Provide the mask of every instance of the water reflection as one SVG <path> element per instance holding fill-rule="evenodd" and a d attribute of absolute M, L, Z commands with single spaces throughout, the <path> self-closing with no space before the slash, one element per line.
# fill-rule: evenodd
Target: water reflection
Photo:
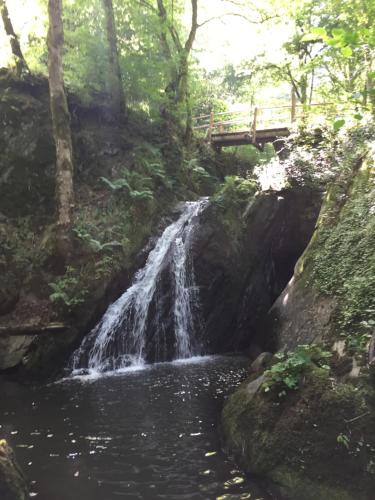
<path fill-rule="evenodd" d="M 217 430 L 217 422 L 223 396 L 243 379 L 245 372 L 245 360 L 232 357 L 214 357 L 194 363 L 174 363 L 157 365 L 145 370 L 100 378 L 72 380 L 52 385 L 31 388 L 12 383 L 1 383 L 2 403 L 0 408 L 1 432 L 17 448 L 17 455 L 31 482 L 32 495 L 38 500 L 108 500 L 120 498 L 161 499 L 272 498 L 248 480 L 221 451 Z"/>

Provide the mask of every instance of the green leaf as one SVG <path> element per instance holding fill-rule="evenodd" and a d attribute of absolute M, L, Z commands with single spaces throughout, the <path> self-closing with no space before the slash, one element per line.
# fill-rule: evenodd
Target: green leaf
<path fill-rule="evenodd" d="M 333 27 L 332 32 L 333 37 L 337 38 L 341 38 L 341 37 L 345 36 L 345 30 L 341 28 L 334 28 Z"/>
<path fill-rule="evenodd" d="M 311 32 L 316 35 L 319 35 L 324 38 L 325 37 L 327 36 L 327 33 L 325 28 L 323 27 L 316 27 L 312 29 Z"/>
<path fill-rule="evenodd" d="M 352 49 L 348 46 L 344 46 L 346 47 L 342 47 L 341 50 L 342 55 L 346 58 L 350 58 L 351 57 L 353 53 Z"/>
<path fill-rule="evenodd" d="M 306 42 L 313 41 L 317 41 L 322 40 L 322 36 L 318 34 L 312 33 L 307 33 L 309 34 L 305 34 L 301 39 L 301 41 Z"/>
<path fill-rule="evenodd" d="M 339 130 L 344 126 L 345 122 L 345 120 L 343 119 L 339 119 L 335 121 L 333 125 L 334 131 L 338 131 Z"/>

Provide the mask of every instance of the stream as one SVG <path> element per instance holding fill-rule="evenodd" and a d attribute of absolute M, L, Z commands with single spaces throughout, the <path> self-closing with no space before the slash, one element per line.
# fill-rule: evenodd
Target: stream
<path fill-rule="evenodd" d="M 241 357 L 225 356 L 212 356 L 168 363 L 150 365 L 142 369 L 130 369 L 109 374 L 71 378 L 50 385 L 24 386 L 14 382 L 0 382 L 1 395 L 0 418 L 2 434 L 15 448 L 18 459 L 31 484 L 31 496 L 41 500 L 114 500 L 119 498 L 136 499 L 268 499 L 272 498 L 256 484 L 248 479 L 221 450 L 217 426 L 224 397 L 244 379 L 247 360 Z"/>

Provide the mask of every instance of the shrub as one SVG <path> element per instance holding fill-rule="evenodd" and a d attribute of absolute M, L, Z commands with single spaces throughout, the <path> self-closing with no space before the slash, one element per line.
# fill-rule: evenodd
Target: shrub
<path fill-rule="evenodd" d="M 279 360 L 270 369 L 265 372 L 265 381 L 263 384 L 264 391 L 268 392 L 273 388 L 277 388 L 279 397 L 286 395 L 286 390 L 294 390 L 298 388 L 301 377 L 307 370 L 317 366 L 321 368 L 330 369 L 326 361 L 332 356 L 331 352 L 323 350 L 320 346 L 313 344 L 309 345 L 300 345 L 293 351 L 285 353 L 278 353 L 274 356 Z"/>
<path fill-rule="evenodd" d="M 236 176 L 226 176 L 223 186 L 215 196 L 213 201 L 223 207 L 230 205 L 238 206 L 248 202 L 250 199 L 258 189 L 258 184 L 256 180 L 249 178 L 243 178 Z"/>

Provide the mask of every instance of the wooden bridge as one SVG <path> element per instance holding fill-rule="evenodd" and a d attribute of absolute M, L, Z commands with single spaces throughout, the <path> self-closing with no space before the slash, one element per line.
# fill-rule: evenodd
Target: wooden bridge
<path fill-rule="evenodd" d="M 333 111 L 331 104 L 312 104 L 308 106 L 297 105 L 294 97 L 292 101 L 291 106 L 261 107 L 254 107 L 247 111 L 229 111 L 199 116 L 194 118 L 194 131 L 204 131 L 206 139 L 214 148 L 219 150 L 223 147 L 228 146 L 252 145 L 263 151 L 265 143 L 273 143 L 277 152 L 282 148 L 286 137 L 290 135 L 290 132 L 297 120 L 306 119 L 308 115 L 313 115 L 320 123 L 329 110 Z"/>

